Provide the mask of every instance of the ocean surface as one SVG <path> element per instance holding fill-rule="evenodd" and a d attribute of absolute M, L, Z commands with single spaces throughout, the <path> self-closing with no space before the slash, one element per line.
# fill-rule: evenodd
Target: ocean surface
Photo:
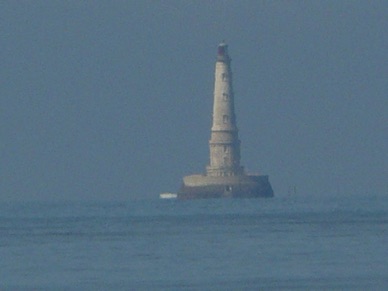
<path fill-rule="evenodd" d="M 0 207 L 0 290 L 388 290 L 388 197 L 354 197 L 349 196 L 338 198 L 296 198 L 196 200 L 190 201 L 162 200 L 143 200 L 123 202 L 3 203 Z"/>

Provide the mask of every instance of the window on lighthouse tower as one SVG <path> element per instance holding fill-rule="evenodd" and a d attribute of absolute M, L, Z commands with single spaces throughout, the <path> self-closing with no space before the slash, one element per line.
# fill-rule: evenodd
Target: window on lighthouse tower
<path fill-rule="evenodd" d="M 223 123 L 225 124 L 229 122 L 229 116 L 227 115 L 223 115 Z"/>

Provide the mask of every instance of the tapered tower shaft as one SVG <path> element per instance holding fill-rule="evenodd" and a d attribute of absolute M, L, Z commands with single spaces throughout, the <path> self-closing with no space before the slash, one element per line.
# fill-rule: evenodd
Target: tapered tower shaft
<path fill-rule="evenodd" d="M 215 69 L 214 102 L 213 105 L 213 119 L 211 131 L 211 137 L 209 142 L 210 152 L 210 163 L 207 167 L 207 176 L 234 176 L 243 174 L 243 167 L 240 166 L 240 142 L 238 138 L 238 132 L 234 108 L 234 98 L 232 81 L 231 62 L 228 52 L 228 47 L 225 43 L 221 43 L 218 47 L 217 58 Z"/>

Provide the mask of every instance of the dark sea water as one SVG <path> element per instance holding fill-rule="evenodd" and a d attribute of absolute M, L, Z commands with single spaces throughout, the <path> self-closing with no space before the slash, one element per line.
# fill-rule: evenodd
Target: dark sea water
<path fill-rule="evenodd" d="M 182 201 L 168 200 L 131 201 L 123 203 L 90 202 L 80 203 L 8 203 L 0 205 L 0 290 L 221 290 L 388 290 L 388 199 L 384 197 L 371 197 L 358 198 L 348 196 L 341 198 L 292 198 Z"/>

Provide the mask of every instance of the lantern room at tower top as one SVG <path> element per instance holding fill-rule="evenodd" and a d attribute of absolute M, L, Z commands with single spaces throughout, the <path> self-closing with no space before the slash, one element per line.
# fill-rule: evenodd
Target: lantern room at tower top
<path fill-rule="evenodd" d="M 228 53 L 228 45 L 225 43 L 223 42 L 219 44 L 217 52 L 217 61 L 228 61 L 230 62 L 231 60 Z"/>

